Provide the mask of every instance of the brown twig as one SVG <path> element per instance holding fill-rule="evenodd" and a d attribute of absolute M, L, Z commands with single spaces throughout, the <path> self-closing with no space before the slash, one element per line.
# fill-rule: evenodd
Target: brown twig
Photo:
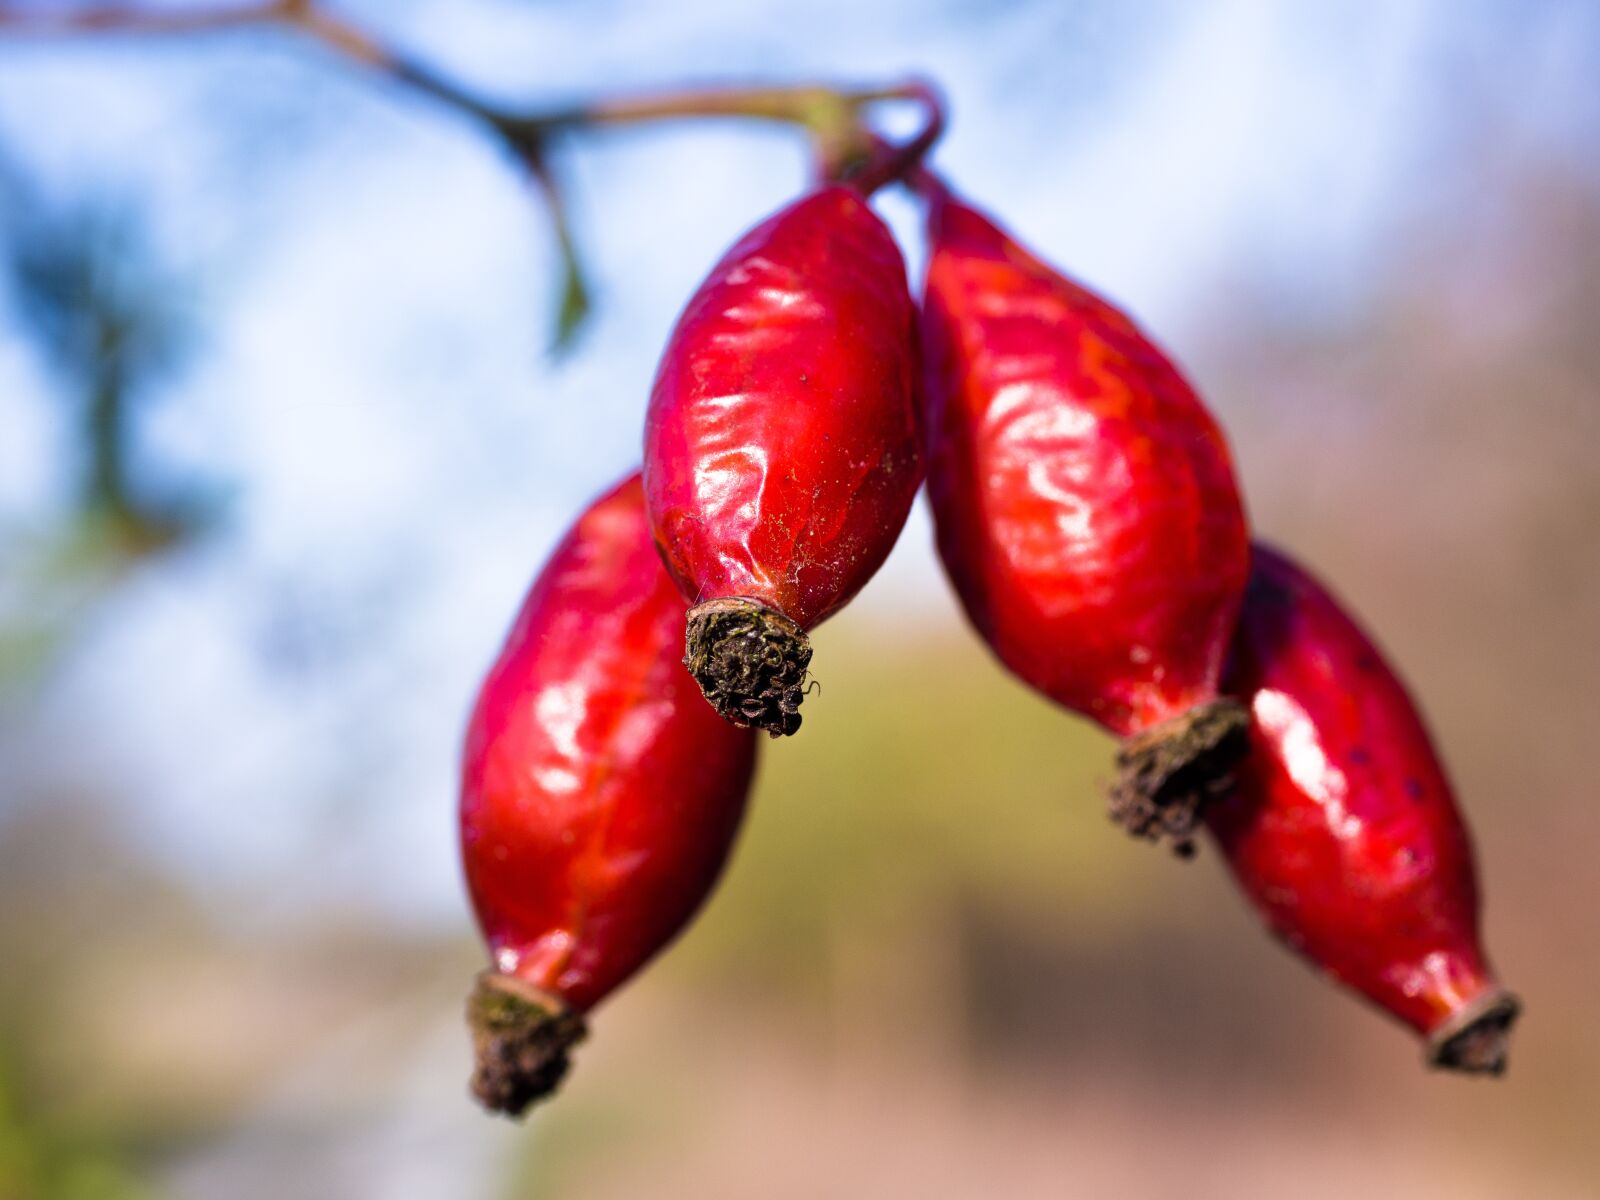
<path fill-rule="evenodd" d="M 58 8 L 48 10 L 35 6 L 0 5 L 0 31 L 38 35 L 50 35 L 112 32 L 116 33 L 163 34 L 213 31 L 288 19 L 304 5 L 295 0 L 268 0 L 264 3 L 208 9 L 154 12 L 132 9 L 124 5 L 99 5 L 62 10 Z"/>
<path fill-rule="evenodd" d="M 880 88 L 846 89 L 817 85 L 702 88 L 623 97 L 535 112 L 509 112 L 479 100 L 367 32 L 334 15 L 315 0 L 258 0 L 254 3 L 156 13 L 131 5 L 98 4 L 65 11 L 0 2 L 0 34 L 46 36 L 84 34 L 177 34 L 266 26 L 294 29 L 350 59 L 429 96 L 491 128 L 525 166 L 546 201 L 564 268 L 557 344 L 566 341 L 587 309 L 587 299 L 565 205 L 546 153 L 551 136 L 574 129 L 694 117 L 741 117 L 797 125 L 811 134 L 823 179 L 849 178 L 866 192 L 912 171 L 942 131 L 945 113 L 936 91 L 922 80 Z M 877 102 L 910 99 L 922 103 L 927 117 L 921 134 L 903 146 L 889 148 L 863 125 L 862 109 Z"/>
<path fill-rule="evenodd" d="M 538 143 L 551 133 L 582 127 L 638 123 L 653 120 L 719 116 L 761 119 L 803 126 L 823 140 L 858 122 L 860 108 L 878 101 L 912 98 L 928 101 L 932 90 L 919 81 L 881 88 L 851 89 L 814 85 L 699 88 L 615 98 L 536 112 L 509 112 L 480 101 L 358 27 L 333 14 L 314 0 L 261 0 L 257 3 L 156 12 L 134 6 L 102 4 L 62 11 L 0 2 L 0 34 L 52 37 L 77 34 L 162 34 L 191 33 L 274 25 L 295 29 L 350 59 L 373 68 L 492 125 L 521 150 Z M 938 114 L 934 134 L 943 120 L 935 97 L 929 111 Z"/>

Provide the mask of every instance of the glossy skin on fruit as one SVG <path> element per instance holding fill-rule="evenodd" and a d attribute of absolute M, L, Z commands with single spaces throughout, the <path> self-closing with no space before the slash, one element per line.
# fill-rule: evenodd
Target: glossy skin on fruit
<path fill-rule="evenodd" d="M 681 662 L 685 603 L 659 562 L 644 512 L 641 482 L 637 474 L 592 506 L 576 523 L 533 584 L 500 655 L 482 687 L 465 743 L 460 816 L 465 871 L 473 904 L 497 969 L 584 1010 L 606 995 L 676 935 L 705 898 L 722 868 L 741 818 L 754 763 L 754 734 L 730 726 L 709 709 Z"/>
<path fill-rule="evenodd" d="M 1248 571 L 1248 533 L 1227 447 L 1215 422 L 1175 367 L 1122 312 L 1032 256 L 979 212 L 944 193 L 929 202 L 930 251 L 922 319 L 928 413 L 928 481 L 942 559 L 970 619 L 1008 668 L 1045 694 L 1125 737 L 1215 698 L 1231 628 Z"/>
<path fill-rule="evenodd" d="M 1404 687 L 1371 641 L 1328 592 L 1293 562 L 1259 544 L 1226 682 L 1250 706 L 1252 752 L 1241 766 L 1235 795 L 1207 810 L 1207 819 L 1240 886 L 1277 934 L 1316 965 L 1426 1035 L 1495 985 L 1479 944 L 1477 884 L 1469 838 L 1426 730 Z"/>
<path fill-rule="evenodd" d="M 651 521 L 668 568 L 691 603 L 734 596 L 758 600 L 807 630 L 844 605 L 881 566 L 905 521 L 921 477 L 916 420 L 917 372 L 913 305 L 907 289 L 903 260 L 889 232 L 858 192 L 833 185 L 801 198 L 746 234 L 715 267 L 685 308 L 661 361 L 647 417 L 644 473 Z"/>

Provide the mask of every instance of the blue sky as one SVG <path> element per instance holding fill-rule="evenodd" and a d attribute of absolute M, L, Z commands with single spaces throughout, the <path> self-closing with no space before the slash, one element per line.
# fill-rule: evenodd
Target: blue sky
<path fill-rule="evenodd" d="M 18 730 L 40 772 L 120 799 L 112 819 L 206 895 L 271 892 L 246 919 L 271 921 L 310 904 L 372 904 L 401 921 L 464 923 L 453 837 L 454 754 L 469 695 L 540 558 L 576 507 L 632 465 L 654 360 L 681 301 L 728 242 L 802 185 L 804 158 L 792 134 L 711 124 L 600 133 L 573 140 L 562 157 L 600 307 L 576 353 L 558 365 L 545 356 L 553 273 L 547 228 L 513 165 L 463 119 L 284 37 L 245 35 L 198 40 L 0 47 L 0 141 L 55 198 L 114 194 L 148 214 L 158 247 L 188 281 L 200 336 L 190 368 L 149 407 L 140 437 L 175 477 L 195 473 L 225 497 L 222 524 L 204 543 L 142 569 L 88 624 Z M 1181 358 L 1239 279 L 1265 280 L 1288 308 L 1358 309 L 1376 264 L 1405 230 L 1471 202 L 1456 164 L 1482 121 L 1508 124 L 1519 140 L 1580 152 L 1594 112 L 1595 9 L 1580 3 L 1317 2 L 921 4 L 707 0 L 689 5 L 373 2 L 342 6 L 463 81 L 509 103 L 725 78 L 875 81 L 918 70 L 943 84 L 955 118 L 937 162 L 1044 254 L 1124 303 Z M 63 508 L 76 468 L 52 383 L 18 331 L 0 321 L 0 528 L 41 529 Z M 886 572 L 840 622 L 880 621 L 887 601 L 914 602 L 917 631 L 956 625 L 919 513 Z M 915 210 L 892 196 L 881 205 L 917 263 Z"/>

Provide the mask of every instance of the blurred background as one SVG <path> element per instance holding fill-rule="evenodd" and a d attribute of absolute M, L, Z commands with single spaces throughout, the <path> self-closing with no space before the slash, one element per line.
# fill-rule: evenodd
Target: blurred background
<path fill-rule="evenodd" d="M 338 9 L 472 90 L 513 106 L 717 78 L 880 82 L 917 69 L 942 82 L 954 119 L 936 162 L 1043 254 L 1128 306 L 1185 364 L 1230 430 L 1258 527 L 1331 577 L 1406 670 L 1431 719 L 1478 837 L 1490 953 L 1529 1008 L 1503 1081 L 1430 1076 L 1411 1037 L 1286 956 L 1232 893 L 1214 852 L 1187 866 L 1115 832 L 1101 811 L 1112 742 L 1009 682 L 966 631 L 934 561 L 920 508 L 884 574 L 817 638 L 818 695 L 797 738 L 767 747 L 750 820 L 722 889 L 685 939 L 601 1010 L 561 1097 L 520 1126 L 483 1116 L 467 1099 L 462 998 L 482 960 L 460 883 L 454 824 L 456 750 L 470 700 L 528 580 L 572 513 L 632 465 L 654 360 L 683 299 L 731 238 L 802 185 L 806 161 L 795 134 L 722 122 L 575 135 L 557 153 L 597 310 L 567 354 L 549 353 L 558 269 L 546 216 L 518 166 L 475 124 L 287 32 L 0 42 L 0 1197 L 798 1197 L 825 1196 L 1600 1197 L 1600 1032 L 1594 1023 L 1600 822 L 1589 750 L 1600 707 L 1600 8 L 1580 0 L 1319 2 L 772 0 L 346 0 Z M 915 207 L 893 194 L 880 203 L 920 269 Z"/>

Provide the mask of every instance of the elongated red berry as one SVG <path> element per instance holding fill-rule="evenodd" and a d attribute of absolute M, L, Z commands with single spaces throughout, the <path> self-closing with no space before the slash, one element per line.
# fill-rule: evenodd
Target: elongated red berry
<path fill-rule="evenodd" d="M 635 474 L 580 517 L 534 583 L 479 696 L 465 744 L 460 814 L 464 865 L 471 898 L 493 960 L 468 1004 L 478 1061 L 472 1088 L 486 1106 L 515 1115 L 556 1087 L 568 1067 L 567 1050 L 586 1033 L 582 1016 L 676 936 L 702 902 L 720 873 L 741 818 L 754 763 L 754 735 L 725 723 L 707 708 L 680 661 L 685 603 L 662 568 L 646 521 L 641 480 Z"/>
<path fill-rule="evenodd" d="M 919 482 L 914 314 L 900 254 L 890 234 L 859 192 L 831 185 L 792 203 L 745 235 L 716 266 L 686 306 L 661 360 L 647 418 L 644 473 L 649 513 L 665 563 L 694 607 L 688 616 L 685 660 L 712 705 L 731 721 L 785 735 L 795 732 L 811 648 L 804 633 L 845 604 L 880 567 L 903 526 Z"/>
<path fill-rule="evenodd" d="M 1470 839 L 1424 725 L 1405 688 L 1372 642 L 1328 592 L 1291 560 L 1258 544 L 1229 672 L 1228 686 L 1250 706 L 1252 752 L 1239 769 L 1236 793 L 1207 809 L 1206 817 L 1240 886 L 1279 937 L 1336 980 L 1357 991 L 1426 1037 L 1429 1063 L 1465 1071 L 1499 1073 L 1505 1067 L 1508 1029 L 1519 1009 L 1516 999 L 1499 986 L 1480 945 L 1478 891 Z"/>
<path fill-rule="evenodd" d="M 1196 810 L 1244 747 L 1245 713 L 1218 693 L 1219 678 L 1248 569 L 1248 531 L 1227 448 L 1215 422 L 1174 365 L 1118 309 L 1035 258 L 983 215 L 934 185 L 929 206 L 930 251 L 922 323 L 928 411 L 928 480 L 941 558 L 970 619 L 1005 666 L 1034 688 L 1125 737 L 1112 813 L 1136 835 L 1169 835 L 1187 850 Z"/>

